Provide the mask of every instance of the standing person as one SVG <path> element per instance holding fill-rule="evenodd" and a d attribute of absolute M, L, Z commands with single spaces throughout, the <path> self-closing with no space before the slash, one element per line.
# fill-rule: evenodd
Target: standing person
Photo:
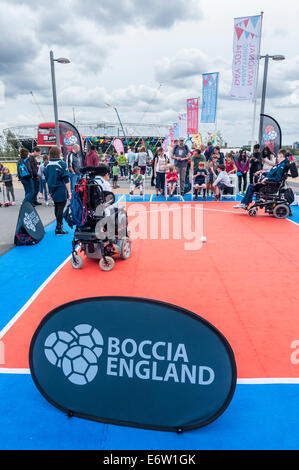
<path fill-rule="evenodd" d="M 1 172 L 2 176 L 1 181 L 3 182 L 4 186 L 3 191 L 6 191 L 6 196 L 9 204 L 10 202 L 13 206 L 15 203 L 15 199 L 12 176 L 8 167 L 3 167 Z"/>
<path fill-rule="evenodd" d="M 142 175 L 145 175 L 147 162 L 148 157 L 145 146 L 141 146 L 139 149 L 139 151 L 136 156 L 136 160 L 137 164 L 140 169 Z"/>
<path fill-rule="evenodd" d="M 132 149 L 129 149 L 127 156 L 128 164 L 129 180 L 131 180 L 132 176 L 133 168 L 136 157 L 135 151 L 134 153 Z"/>
<path fill-rule="evenodd" d="M 207 188 L 208 197 L 209 195 L 209 191 L 211 196 L 214 191 L 213 183 L 219 173 L 217 160 L 218 160 L 217 154 L 213 154 L 215 155 L 212 155 L 212 159 L 207 163 L 208 167 L 208 171 Z"/>
<path fill-rule="evenodd" d="M 139 167 L 137 166 L 134 167 L 134 168 L 132 177 L 130 185 L 130 195 L 132 195 L 134 194 L 134 190 L 139 189 L 140 191 L 140 196 L 143 196 L 144 188 L 144 175 L 141 174 L 141 171 Z"/>
<path fill-rule="evenodd" d="M 17 164 L 17 173 L 18 177 L 22 184 L 24 188 L 25 194 L 24 201 L 28 201 L 32 203 L 34 195 L 34 185 L 32 177 L 32 170 L 31 165 L 29 159 L 29 151 L 25 148 L 20 148 L 20 158 Z"/>
<path fill-rule="evenodd" d="M 247 174 L 249 170 L 249 159 L 248 159 L 246 150 L 241 150 L 236 160 L 237 174 L 238 178 L 239 194 L 242 194 L 242 180 L 243 182 L 243 192 L 245 193 L 247 186 Z"/>
<path fill-rule="evenodd" d="M 275 155 L 271 152 L 271 151 L 269 147 L 265 147 L 262 152 L 261 156 L 262 160 L 262 168 L 263 172 L 267 172 L 271 170 L 274 165 L 275 167 L 276 161 Z"/>
<path fill-rule="evenodd" d="M 189 150 L 186 144 L 184 144 L 184 140 L 185 139 L 181 138 L 179 140 L 179 144 L 174 147 L 173 152 L 173 158 L 175 167 L 180 179 L 180 189 L 182 197 L 184 195 L 186 175 L 189 156 Z"/>
<path fill-rule="evenodd" d="M 255 143 L 252 155 L 250 157 L 250 169 L 249 174 L 250 184 L 254 184 L 254 174 L 262 169 L 262 162 L 260 150 L 260 145 Z"/>
<path fill-rule="evenodd" d="M 64 235 L 69 233 L 63 230 L 63 214 L 66 203 L 68 199 L 70 200 L 72 196 L 70 184 L 70 176 L 65 162 L 60 157 L 60 149 L 56 146 L 50 147 L 49 156 L 49 161 L 47 165 L 44 169 L 44 173 L 50 195 L 53 200 L 55 208 L 56 225 L 55 234 L 58 235 Z"/>
<path fill-rule="evenodd" d="M 156 179 L 156 194 L 158 197 L 159 191 L 162 196 L 164 196 L 165 190 L 165 178 L 167 167 L 167 162 L 168 164 L 166 157 L 162 148 L 160 147 L 158 150 L 158 156 L 155 162 L 154 173 L 154 175 Z"/>
<path fill-rule="evenodd" d="M 73 192 L 75 188 L 75 186 L 80 177 L 80 170 L 83 166 L 83 158 L 81 154 L 80 146 L 78 144 L 74 144 L 72 148 L 72 151 L 67 155 L 66 160 L 67 167 L 69 171 L 70 175 L 70 178 L 71 192 Z"/>
<path fill-rule="evenodd" d="M 121 151 L 119 156 L 118 157 L 118 162 L 120 170 L 120 174 L 123 179 L 124 177 L 125 179 L 126 175 L 127 158 L 123 151 Z"/>
<path fill-rule="evenodd" d="M 92 167 L 98 167 L 99 165 L 99 157 L 96 151 L 96 147 L 93 145 L 91 145 L 90 149 L 87 153 L 85 157 L 84 165 L 87 167 L 91 166 Z"/>
<path fill-rule="evenodd" d="M 49 205 L 48 196 L 48 194 L 46 180 L 44 173 L 44 170 L 48 163 L 49 159 L 48 155 L 44 155 L 43 158 L 43 163 L 39 166 L 39 170 L 38 173 L 41 183 L 42 194 L 44 198 L 45 202 L 47 206 Z"/>
<path fill-rule="evenodd" d="M 228 174 L 234 174 L 236 171 L 236 165 L 233 156 L 229 153 L 227 153 L 225 157 L 225 169 Z"/>
<path fill-rule="evenodd" d="M 212 157 L 213 150 L 213 146 L 211 142 L 209 141 L 207 145 L 207 149 L 204 151 L 204 155 L 206 159 L 206 161 L 211 161 Z"/>
<path fill-rule="evenodd" d="M 40 179 L 38 175 L 38 171 L 41 158 L 41 151 L 39 147 L 34 147 L 31 154 L 29 155 L 29 159 L 32 171 L 32 175 L 34 190 L 34 192 L 32 200 L 32 205 L 34 206 L 41 205 L 41 203 L 37 201 L 37 197 L 40 189 Z"/>
<path fill-rule="evenodd" d="M 118 163 L 116 162 L 115 162 L 112 168 L 113 184 L 113 189 L 115 189 L 119 186 L 117 185 L 120 172 L 120 167 Z"/>
<path fill-rule="evenodd" d="M 198 168 L 198 166 L 200 162 L 204 162 L 206 161 L 204 156 L 201 152 L 201 149 L 196 149 L 191 158 L 191 172 L 193 176 L 196 172 Z"/>

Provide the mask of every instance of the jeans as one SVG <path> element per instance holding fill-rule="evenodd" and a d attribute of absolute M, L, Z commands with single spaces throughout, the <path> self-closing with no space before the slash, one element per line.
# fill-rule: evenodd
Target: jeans
<path fill-rule="evenodd" d="M 71 193 L 73 193 L 75 189 L 75 186 L 80 177 L 80 175 L 74 173 L 70 173 L 70 181 Z"/>
<path fill-rule="evenodd" d="M 247 173 L 240 175 L 238 175 L 238 180 L 239 192 L 241 192 L 242 190 L 242 179 L 243 181 L 243 191 L 247 191 L 246 190 L 247 184 Z"/>
<path fill-rule="evenodd" d="M 264 184 L 260 183 L 256 183 L 258 184 L 250 184 L 248 187 L 245 195 L 241 202 L 247 206 L 252 202 L 254 192 L 259 190 L 262 187 L 264 187 Z"/>
<path fill-rule="evenodd" d="M 185 186 L 185 182 L 187 169 L 186 165 L 185 167 L 181 167 L 177 166 L 175 168 L 178 175 L 179 175 L 180 181 L 180 190 L 181 194 L 184 194 Z"/>
<path fill-rule="evenodd" d="M 34 184 L 32 178 L 26 179 L 25 178 L 21 180 L 21 182 L 23 185 L 25 193 L 24 201 L 28 201 L 31 203 L 33 202 L 34 192 Z"/>
<path fill-rule="evenodd" d="M 33 185 L 34 189 L 32 201 L 33 203 L 37 203 L 37 196 L 39 192 L 40 178 L 38 177 L 34 178 L 33 179 Z"/>
<path fill-rule="evenodd" d="M 48 200 L 48 196 L 47 189 L 46 180 L 41 180 L 41 192 L 44 196 L 45 201 L 47 202 Z"/>

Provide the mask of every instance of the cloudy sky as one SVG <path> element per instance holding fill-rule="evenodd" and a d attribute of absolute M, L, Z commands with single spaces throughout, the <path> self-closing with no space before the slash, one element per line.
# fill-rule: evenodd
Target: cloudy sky
<path fill-rule="evenodd" d="M 105 106 L 105 101 L 116 106 L 123 122 L 146 122 L 167 124 L 176 121 L 178 113 L 186 111 L 186 98 L 201 96 L 201 73 L 220 72 L 217 128 L 230 146 L 247 144 L 250 139 L 253 115 L 253 103 L 249 101 L 238 101 L 230 99 L 233 29 L 233 18 L 264 13 L 261 54 L 285 54 L 286 60 L 282 62 L 270 61 L 269 66 L 266 111 L 278 120 L 282 128 L 284 145 L 299 140 L 299 60 L 298 43 L 299 5 L 297 0 L 286 0 L 277 3 L 272 0 L 252 0 L 248 3 L 234 0 L 95 0 L 53 0 L 49 3 L 44 0 L 0 0 L 0 130 L 11 126 L 31 124 L 53 120 L 49 52 L 52 48 L 56 57 L 68 57 L 71 61 L 70 65 L 55 65 L 60 119 L 73 120 L 73 110 L 79 122 L 116 121 L 115 112 Z M 263 73 L 263 61 L 260 63 L 260 86 Z M 208 130 L 206 125 L 202 130 L 204 135 Z"/>

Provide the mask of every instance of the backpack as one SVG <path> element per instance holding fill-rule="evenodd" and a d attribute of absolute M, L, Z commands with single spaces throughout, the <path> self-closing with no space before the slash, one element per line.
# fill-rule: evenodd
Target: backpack
<path fill-rule="evenodd" d="M 83 194 L 83 198 L 78 188 L 79 186 L 78 184 L 76 190 L 73 194 L 71 201 L 64 213 L 64 218 L 68 224 L 72 229 L 75 224 L 78 227 L 83 227 L 87 220 L 87 206 L 86 195 L 84 194 L 84 190 L 86 193 L 86 188 L 82 188 Z"/>
<path fill-rule="evenodd" d="M 26 161 L 29 159 L 25 158 L 27 159 L 21 159 L 19 162 L 18 167 L 18 171 L 20 179 L 28 178 L 31 176 L 31 172 L 30 172 L 26 163 Z"/>

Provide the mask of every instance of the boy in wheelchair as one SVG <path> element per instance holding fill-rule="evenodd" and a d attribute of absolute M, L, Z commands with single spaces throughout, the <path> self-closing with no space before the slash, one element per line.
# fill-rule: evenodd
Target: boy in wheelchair
<path fill-rule="evenodd" d="M 284 183 L 288 176 L 288 172 L 290 168 L 290 163 L 286 155 L 286 151 L 282 148 L 278 153 L 276 166 L 275 164 L 269 172 L 258 172 L 259 178 L 257 183 L 249 185 L 245 195 L 240 203 L 232 207 L 248 210 L 249 215 L 254 216 L 257 214 L 257 207 L 265 208 L 265 211 L 279 218 L 287 217 L 291 213 L 289 205 L 292 201 L 291 192 L 293 191 L 284 188 Z M 255 204 L 249 207 L 255 194 L 256 199 Z M 296 177 L 292 173 L 291 177 Z"/>

